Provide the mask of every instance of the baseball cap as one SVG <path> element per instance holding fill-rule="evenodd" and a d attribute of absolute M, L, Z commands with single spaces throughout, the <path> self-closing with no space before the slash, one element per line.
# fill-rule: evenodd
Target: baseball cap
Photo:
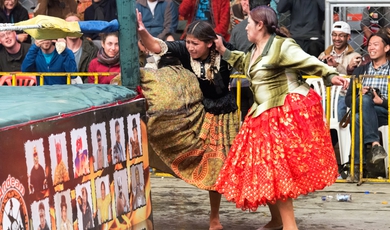
<path fill-rule="evenodd" d="M 338 32 L 342 32 L 347 34 L 351 34 L 351 30 L 349 24 L 343 21 L 338 21 L 334 23 L 332 27 L 332 32 L 334 31 Z"/>

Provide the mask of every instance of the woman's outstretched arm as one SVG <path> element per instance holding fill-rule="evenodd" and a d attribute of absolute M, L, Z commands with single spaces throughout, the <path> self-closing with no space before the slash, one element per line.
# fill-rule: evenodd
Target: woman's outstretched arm
<path fill-rule="evenodd" d="M 148 50 L 154 53 L 159 54 L 162 50 L 160 44 L 146 29 L 142 21 L 142 14 L 136 10 L 137 20 L 138 28 L 138 32 L 140 39 L 142 43 L 145 47 Z"/>

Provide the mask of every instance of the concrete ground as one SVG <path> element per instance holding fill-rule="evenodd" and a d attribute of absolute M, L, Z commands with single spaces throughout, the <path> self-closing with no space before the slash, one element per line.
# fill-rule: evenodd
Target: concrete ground
<path fill-rule="evenodd" d="M 300 197 L 294 201 L 296 221 L 300 230 L 379 230 L 390 229 L 390 184 L 378 183 L 365 183 L 358 187 L 355 183 L 337 183 L 325 189 Z M 171 177 L 165 177 L 153 175 L 151 179 L 152 195 L 153 221 L 155 230 L 208 230 L 208 219 L 209 207 L 208 192 L 189 185 L 179 179 Z M 261 207 L 255 212 L 242 211 L 236 208 L 234 203 L 228 202 L 222 197 L 221 208 L 221 222 L 226 230 L 254 230 L 266 224 L 270 219 L 269 211 L 267 207 Z M 336 193 L 347 193 L 352 195 L 352 202 L 338 202 L 336 199 Z M 322 201 L 321 196 L 333 196 L 333 199 L 329 201 Z"/>

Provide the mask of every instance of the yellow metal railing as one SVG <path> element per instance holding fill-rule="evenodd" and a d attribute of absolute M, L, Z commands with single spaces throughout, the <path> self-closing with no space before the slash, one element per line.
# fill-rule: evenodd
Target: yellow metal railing
<path fill-rule="evenodd" d="M 241 74 L 234 74 L 229 76 L 231 77 L 229 78 L 237 79 L 237 90 L 236 101 L 238 108 L 238 115 L 240 121 L 241 119 L 241 84 L 241 80 L 246 78 L 246 76 Z"/>
<path fill-rule="evenodd" d="M 390 183 L 390 171 L 389 169 L 390 155 L 388 152 L 387 160 L 387 164 L 384 168 L 388 168 L 386 178 L 381 179 L 375 178 L 363 178 L 363 131 L 362 133 L 363 127 L 362 98 L 363 97 L 359 97 L 359 126 L 360 134 L 359 132 L 360 145 L 355 147 L 356 144 L 354 138 L 356 130 L 355 124 L 356 120 L 356 106 L 352 106 L 352 116 L 350 126 L 351 124 L 351 140 L 350 163 L 350 172 L 351 178 L 354 178 L 354 157 L 355 159 L 354 152 L 355 148 L 358 147 L 359 149 L 360 160 L 359 165 L 360 172 L 358 185 L 364 182 L 385 182 Z M 362 86 L 362 82 L 363 78 L 383 78 L 383 76 L 368 76 L 368 75 L 356 77 L 354 76 L 345 76 L 346 78 L 350 78 L 350 84 L 352 84 L 352 105 L 356 105 L 357 89 L 361 92 Z M 326 117 L 329 124 L 330 120 L 330 113 L 331 107 L 330 103 L 331 99 L 330 91 L 330 87 L 326 87 Z M 320 78 L 317 76 L 303 76 L 303 78 Z M 338 179 L 337 182 L 350 182 L 345 179 Z M 388 92 L 390 92 L 390 84 L 388 84 Z M 390 110 L 388 116 L 388 122 L 390 119 Z M 390 142 L 390 134 L 388 137 L 389 144 Z M 386 76 L 389 82 L 390 76 Z M 390 109 L 390 100 L 388 100 L 389 104 L 389 111 Z M 390 149 L 389 145 L 387 149 Z"/>
<path fill-rule="evenodd" d="M 106 77 L 111 76 L 115 76 L 120 73 L 114 72 L 68 72 L 70 73 L 64 72 L 0 72 L 0 76 L 11 75 L 12 77 L 12 86 L 17 86 L 17 77 L 15 76 L 37 76 L 39 80 L 38 80 L 37 84 L 40 85 L 44 85 L 44 77 L 62 77 L 66 76 L 67 78 L 67 84 L 71 84 L 71 78 L 74 77 L 78 76 L 82 77 L 87 76 L 87 77 L 92 76 L 94 77 L 94 84 L 98 84 L 98 77 L 101 76 Z"/>

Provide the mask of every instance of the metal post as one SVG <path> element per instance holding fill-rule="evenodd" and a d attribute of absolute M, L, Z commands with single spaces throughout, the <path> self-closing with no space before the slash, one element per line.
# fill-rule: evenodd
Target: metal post
<path fill-rule="evenodd" d="M 117 5 L 118 19 L 120 27 L 119 26 L 120 55 L 121 77 L 122 85 L 134 90 L 140 84 L 139 69 L 139 63 L 137 31 L 136 14 L 135 1 L 123 0 L 116 0 Z"/>

